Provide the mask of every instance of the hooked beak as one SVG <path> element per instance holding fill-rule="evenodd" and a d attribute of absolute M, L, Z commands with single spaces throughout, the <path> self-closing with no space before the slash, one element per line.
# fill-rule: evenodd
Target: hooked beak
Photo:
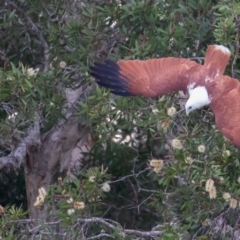
<path fill-rule="evenodd" d="M 192 111 L 193 110 L 192 107 L 188 107 L 187 109 L 186 107 L 186 115 L 189 116 L 189 115 Z"/>
<path fill-rule="evenodd" d="M 185 110 L 186 111 L 186 115 L 189 116 L 189 113 L 193 110 L 192 106 L 188 106 L 190 107 L 186 107 Z"/>

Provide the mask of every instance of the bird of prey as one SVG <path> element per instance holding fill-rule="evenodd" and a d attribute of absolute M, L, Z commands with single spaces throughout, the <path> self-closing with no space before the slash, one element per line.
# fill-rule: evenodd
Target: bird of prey
<path fill-rule="evenodd" d="M 188 59 L 171 57 L 146 60 L 147 61 L 137 60 L 123 60 L 116 62 L 110 60 L 106 60 L 102 63 L 96 62 L 91 68 L 91 75 L 96 78 L 99 85 L 110 89 L 112 93 L 123 96 L 133 96 L 156 97 L 171 93 L 177 91 L 188 91 L 189 97 L 186 103 L 185 108 L 187 116 L 193 110 L 209 105 L 214 114 L 217 127 L 235 146 L 240 147 L 240 85 L 239 80 L 223 75 L 231 54 L 228 48 L 221 45 L 210 45 L 207 50 L 204 65 L 202 65 Z"/>

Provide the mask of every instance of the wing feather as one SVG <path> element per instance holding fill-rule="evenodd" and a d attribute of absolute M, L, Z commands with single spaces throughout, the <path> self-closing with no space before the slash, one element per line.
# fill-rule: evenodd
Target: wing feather
<path fill-rule="evenodd" d="M 204 66 L 200 65 L 193 61 L 187 59 L 170 57 L 169 58 L 153 59 L 145 61 L 137 60 L 120 61 L 114 62 L 110 60 L 106 60 L 102 63 L 96 63 L 91 68 L 91 75 L 96 78 L 98 84 L 104 87 L 110 88 L 113 93 L 124 96 L 133 95 L 140 95 L 150 97 L 159 96 L 180 90 L 186 90 L 189 83 L 193 82 L 200 85 L 205 85 L 205 78 L 211 81 L 223 73 L 230 57 L 230 52 L 226 47 L 219 45 L 210 45 L 207 50 Z"/>
<path fill-rule="evenodd" d="M 113 93 L 120 95 L 140 95 L 148 97 L 152 97 L 159 96 L 180 90 L 186 90 L 189 82 L 188 70 L 195 66 L 200 66 L 196 62 L 186 59 L 169 57 L 169 58 L 154 59 L 145 61 L 137 60 L 131 60 L 115 62 L 107 60 L 102 63 L 96 63 L 91 68 L 91 75 L 95 77 L 99 85 L 110 88 Z"/>
<path fill-rule="evenodd" d="M 218 127 L 221 132 L 238 147 L 240 147 L 240 103 L 239 98 L 240 100 L 240 85 L 239 81 L 228 76 L 218 76 L 214 82 L 207 84 L 207 88 L 212 98 L 210 106 L 215 116 L 215 120 Z"/>

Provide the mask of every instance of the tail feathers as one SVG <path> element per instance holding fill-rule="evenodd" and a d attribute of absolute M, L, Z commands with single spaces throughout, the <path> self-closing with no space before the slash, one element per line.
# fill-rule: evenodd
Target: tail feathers
<path fill-rule="evenodd" d="M 129 96 L 133 95 L 129 92 L 127 80 L 126 82 L 125 78 L 127 78 L 120 73 L 120 68 L 116 62 L 109 60 L 105 60 L 103 63 L 95 62 L 93 66 L 90 67 L 90 74 L 97 79 L 97 83 L 101 86 L 105 87 L 110 89 L 113 94 L 124 96 Z"/>
<path fill-rule="evenodd" d="M 228 48 L 221 45 L 212 45 L 208 47 L 206 54 L 205 61 L 204 65 L 210 70 L 214 71 L 216 75 L 221 75 L 223 74 L 228 63 L 230 58 L 231 54 L 230 50 Z"/>

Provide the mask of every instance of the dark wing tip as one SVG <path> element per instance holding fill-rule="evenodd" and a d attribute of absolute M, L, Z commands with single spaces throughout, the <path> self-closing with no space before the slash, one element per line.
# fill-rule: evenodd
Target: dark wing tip
<path fill-rule="evenodd" d="M 120 69 L 119 65 L 115 62 L 110 60 L 105 60 L 105 61 L 101 63 L 99 62 L 95 62 L 93 66 L 90 67 L 90 75 L 97 79 L 97 83 L 101 86 L 105 87 L 110 89 L 113 94 L 124 96 L 129 96 L 133 95 L 129 92 L 128 86 L 128 82 L 126 81 L 126 77 L 125 77 L 120 73 Z"/>

